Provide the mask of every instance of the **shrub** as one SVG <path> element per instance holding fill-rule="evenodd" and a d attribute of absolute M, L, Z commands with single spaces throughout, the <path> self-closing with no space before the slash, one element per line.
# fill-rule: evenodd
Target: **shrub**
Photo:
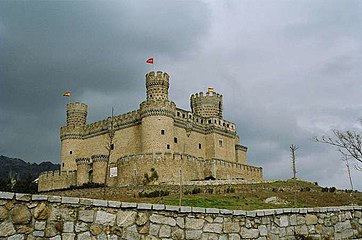
<path fill-rule="evenodd" d="M 191 194 L 196 194 L 201 193 L 201 189 L 199 188 L 194 188 L 191 192 Z"/>
<path fill-rule="evenodd" d="M 148 192 L 139 192 L 139 197 L 153 198 L 156 197 L 168 196 L 169 195 L 169 191 L 159 190 L 154 190 L 156 191 Z"/>

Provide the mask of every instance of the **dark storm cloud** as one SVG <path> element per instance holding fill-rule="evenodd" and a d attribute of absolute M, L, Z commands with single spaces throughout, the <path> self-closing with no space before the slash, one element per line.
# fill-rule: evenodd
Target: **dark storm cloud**
<path fill-rule="evenodd" d="M 64 109 L 65 99 L 62 99 L 62 93 L 67 90 L 72 90 L 72 99 L 84 101 L 83 96 L 101 96 L 99 100 L 106 96 L 113 96 L 111 106 L 117 105 L 117 101 L 124 101 L 125 95 L 130 102 L 143 97 L 144 73 L 148 70 L 144 63 L 147 57 L 167 55 L 173 58 L 178 58 L 198 44 L 198 36 L 206 32 L 208 27 L 208 19 L 206 6 L 198 1 L 188 3 L 160 1 L 145 2 L 125 1 L 92 2 L 88 1 L 43 1 L 29 2 L 14 1 L 0 2 L 0 39 L 1 65 L 0 69 L 1 83 L 0 105 L 1 123 L 1 154 L 20 157 L 30 161 L 58 160 L 58 130 L 64 121 Z M 103 118 L 105 116 L 92 111 L 91 116 Z M 120 105 L 127 111 L 129 106 Z"/>
<path fill-rule="evenodd" d="M 180 107 L 189 109 L 189 96 L 211 86 L 224 95 L 224 117 L 236 123 L 242 144 L 248 146 L 250 164 L 263 166 L 266 178 L 291 178 L 289 145 L 295 144 L 299 147 L 297 154 L 298 177 L 322 184 L 348 188 L 345 166 L 334 148 L 312 142 L 313 137 L 331 133 L 330 129 L 360 129 L 358 123 L 361 114 L 362 40 L 362 3 L 358 1 L 283 1 L 126 1 L 0 2 L 0 119 L 1 123 L 0 153 L 23 158 L 30 161 L 41 161 L 47 159 L 55 161 L 59 160 L 59 127 L 64 124 L 66 99 L 60 97 L 65 90 L 72 90 L 72 101 L 78 100 L 89 104 L 89 121 L 99 120 L 110 114 L 110 110 L 113 106 L 117 114 L 136 109 L 145 96 L 144 85 L 144 74 L 152 69 L 143 62 L 148 57 L 156 57 L 155 69 L 167 71 L 171 75 L 170 98 Z M 357 187 L 362 190 L 361 173 L 353 172 Z"/>

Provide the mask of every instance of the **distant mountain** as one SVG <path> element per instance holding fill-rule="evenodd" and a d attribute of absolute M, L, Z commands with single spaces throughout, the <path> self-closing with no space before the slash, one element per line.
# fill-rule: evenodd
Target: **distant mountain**
<path fill-rule="evenodd" d="M 59 164 L 54 164 L 50 162 L 43 162 L 39 164 L 33 163 L 29 163 L 17 158 L 11 158 L 1 155 L 0 156 L 0 180 L 4 180 L 9 178 L 9 174 L 11 173 L 16 174 L 18 180 L 22 180 L 30 176 L 34 179 L 38 177 L 40 172 L 48 171 L 57 170 L 61 169 Z"/>

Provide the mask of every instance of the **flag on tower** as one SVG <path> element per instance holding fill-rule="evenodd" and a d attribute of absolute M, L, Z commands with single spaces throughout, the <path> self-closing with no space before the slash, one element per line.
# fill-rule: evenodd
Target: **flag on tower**
<path fill-rule="evenodd" d="M 69 91 L 65 91 L 67 92 L 64 92 L 63 96 L 68 97 L 72 96 L 71 95 L 71 92 Z"/>
<path fill-rule="evenodd" d="M 151 64 L 155 63 L 154 62 L 154 59 L 152 58 L 150 58 L 146 60 L 146 63 Z"/>

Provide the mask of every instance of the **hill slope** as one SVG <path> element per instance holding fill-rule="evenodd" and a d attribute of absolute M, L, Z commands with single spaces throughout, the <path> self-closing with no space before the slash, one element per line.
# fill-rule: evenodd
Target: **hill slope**
<path fill-rule="evenodd" d="M 15 174 L 16 174 L 18 180 L 21 180 L 26 178 L 30 176 L 33 179 L 37 178 L 41 172 L 55 170 L 61 169 L 59 164 L 54 164 L 50 162 L 43 162 L 39 164 L 33 163 L 29 163 L 17 158 L 12 158 L 1 155 L 0 156 L 0 180 L 4 180 L 9 178 L 10 171 L 11 172 Z"/>

